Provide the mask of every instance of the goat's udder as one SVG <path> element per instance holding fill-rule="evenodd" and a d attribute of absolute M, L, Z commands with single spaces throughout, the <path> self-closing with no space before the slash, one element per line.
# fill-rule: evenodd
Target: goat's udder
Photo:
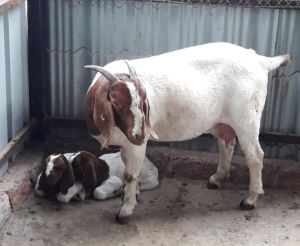
<path fill-rule="evenodd" d="M 214 135 L 216 137 L 225 141 L 225 143 L 226 149 L 230 144 L 236 136 L 236 134 L 232 127 L 227 124 L 221 123 L 219 123 L 212 129 L 211 134 Z"/>

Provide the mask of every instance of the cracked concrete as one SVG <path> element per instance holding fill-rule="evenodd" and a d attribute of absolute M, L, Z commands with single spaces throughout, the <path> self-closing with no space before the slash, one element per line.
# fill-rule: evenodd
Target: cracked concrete
<path fill-rule="evenodd" d="M 31 245 L 157 245 L 244 245 L 268 245 L 293 246 L 300 245 L 300 191 L 269 189 L 265 190 L 266 195 L 260 199 L 256 210 L 250 211 L 242 211 L 238 209 L 239 202 L 246 193 L 246 188 L 235 184 L 227 184 L 223 190 L 206 190 L 206 182 L 193 180 L 163 177 L 160 185 L 157 189 L 141 193 L 140 198 L 141 202 L 137 206 L 135 213 L 128 225 L 117 225 L 114 220 L 114 215 L 121 203 L 120 197 L 104 201 L 86 200 L 82 202 L 72 202 L 66 205 L 40 198 L 31 193 L 26 201 L 12 216 L 0 233 L 0 246 Z"/>

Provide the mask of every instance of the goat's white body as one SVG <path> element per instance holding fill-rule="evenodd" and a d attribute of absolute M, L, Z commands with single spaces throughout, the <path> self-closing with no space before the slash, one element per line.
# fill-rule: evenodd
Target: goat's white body
<path fill-rule="evenodd" d="M 188 48 L 156 56 L 129 61 L 135 69 L 139 78 L 146 90 L 151 110 L 150 118 L 152 127 L 159 137 L 159 141 L 180 141 L 194 138 L 204 133 L 211 132 L 214 125 L 220 122 L 232 125 L 238 121 L 249 120 L 242 117 L 246 106 L 251 107 L 256 106 L 258 111 L 262 111 L 267 91 L 267 74 L 269 70 L 270 59 L 256 54 L 253 50 L 245 49 L 238 46 L 226 43 L 215 43 Z M 108 64 L 104 68 L 113 73 L 128 73 L 128 68 L 122 59 Z"/>
<path fill-rule="evenodd" d="M 289 56 L 268 57 L 257 55 L 255 51 L 227 43 L 212 43 L 204 45 L 197 46 L 146 58 L 130 60 L 130 64 L 134 69 L 138 78 L 146 90 L 150 106 L 150 122 L 160 141 L 180 141 L 194 138 L 204 133 L 214 133 L 218 124 L 229 125 L 238 138 L 249 164 L 250 178 L 249 196 L 244 201 L 251 205 L 255 205 L 258 194 L 263 193 L 261 179 L 263 152 L 260 147 L 258 140 L 261 116 L 267 93 L 268 72 L 289 61 Z M 147 141 L 139 146 L 133 145 L 119 129 L 115 128 L 110 144 L 122 146 L 122 158 L 126 165 L 126 172 L 132 174 L 134 178 L 138 176 L 142 161 L 144 158 Z M 232 142 L 233 146 L 228 147 L 228 143 L 219 143 L 221 150 L 218 172 L 209 179 L 216 183 L 225 178 L 229 171 L 231 157 L 235 142 Z M 117 218 L 127 217 L 132 213 L 136 203 L 135 194 L 135 181 L 126 183 L 124 203 Z M 112 73 L 129 73 L 128 68 L 123 59 L 108 64 L 103 68 Z M 102 136 L 93 136 L 103 145 Z M 93 80 L 92 85 L 96 82 L 100 76 L 99 72 Z"/>

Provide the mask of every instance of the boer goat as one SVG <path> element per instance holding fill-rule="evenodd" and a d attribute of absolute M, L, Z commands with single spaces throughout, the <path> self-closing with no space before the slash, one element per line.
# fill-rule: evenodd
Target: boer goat
<path fill-rule="evenodd" d="M 208 188 L 219 188 L 224 180 L 228 179 L 232 155 L 234 150 L 236 135 L 245 155 L 248 164 L 250 175 L 249 194 L 239 203 L 242 209 L 253 209 L 256 205 L 259 194 L 263 194 L 262 179 L 262 162 L 264 154 L 260 146 L 258 137 L 261 117 L 267 94 L 268 72 L 281 66 L 288 65 L 291 61 L 289 54 L 273 57 L 267 57 L 259 55 L 253 50 L 244 48 L 228 43 L 211 43 L 203 45 L 187 48 L 151 57 L 132 60 L 119 60 L 109 63 L 104 68 L 94 65 L 85 66 L 98 72 L 92 82 L 86 94 L 87 122 L 89 133 L 100 142 L 103 148 L 112 145 L 121 146 L 121 155 L 126 167 L 125 172 L 125 194 L 122 205 L 116 216 L 117 222 L 122 223 L 127 222 L 137 203 L 136 198 L 137 187 L 136 182 L 145 154 L 147 143 L 149 139 L 160 141 L 178 141 L 192 139 L 204 133 L 210 133 L 218 138 L 219 150 L 219 163 L 216 173 L 211 176 L 208 182 Z"/>
<path fill-rule="evenodd" d="M 42 167 L 42 172 L 39 174 L 35 188 L 37 195 L 52 198 L 56 198 L 59 202 L 68 203 L 73 197 L 78 197 L 82 200 L 88 195 L 92 194 L 95 199 L 103 200 L 120 194 L 121 195 L 124 181 L 124 174 L 125 166 L 121 158 L 120 152 L 102 155 L 98 158 L 94 155 L 85 151 L 80 151 L 75 153 L 55 154 L 48 156 L 45 160 Z M 146 156 L 139 177 L 139 182 L 141 190 L 147 190 L 155 188 L 158 184 L 158 170 Z"/>

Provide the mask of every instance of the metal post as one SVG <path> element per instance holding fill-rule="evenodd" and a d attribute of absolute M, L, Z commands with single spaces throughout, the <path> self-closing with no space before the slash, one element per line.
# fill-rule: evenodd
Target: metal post
<path fill-rule="evenodd" d="M 40 140 L 44 140 L 46 135 L 45 112 L 46 83 L 45 74 L 45 59 L 43 43 L 43 23 L 45 19 L 42 12 L 42 2 L 46 1 L 34 0 L 27 0 L 28 12 L 28 58 L 29 80 L 29 88 L 30 110 L 30 116 L 37 119 L 37 127 L 32 133 L 31 137 Z"/>

